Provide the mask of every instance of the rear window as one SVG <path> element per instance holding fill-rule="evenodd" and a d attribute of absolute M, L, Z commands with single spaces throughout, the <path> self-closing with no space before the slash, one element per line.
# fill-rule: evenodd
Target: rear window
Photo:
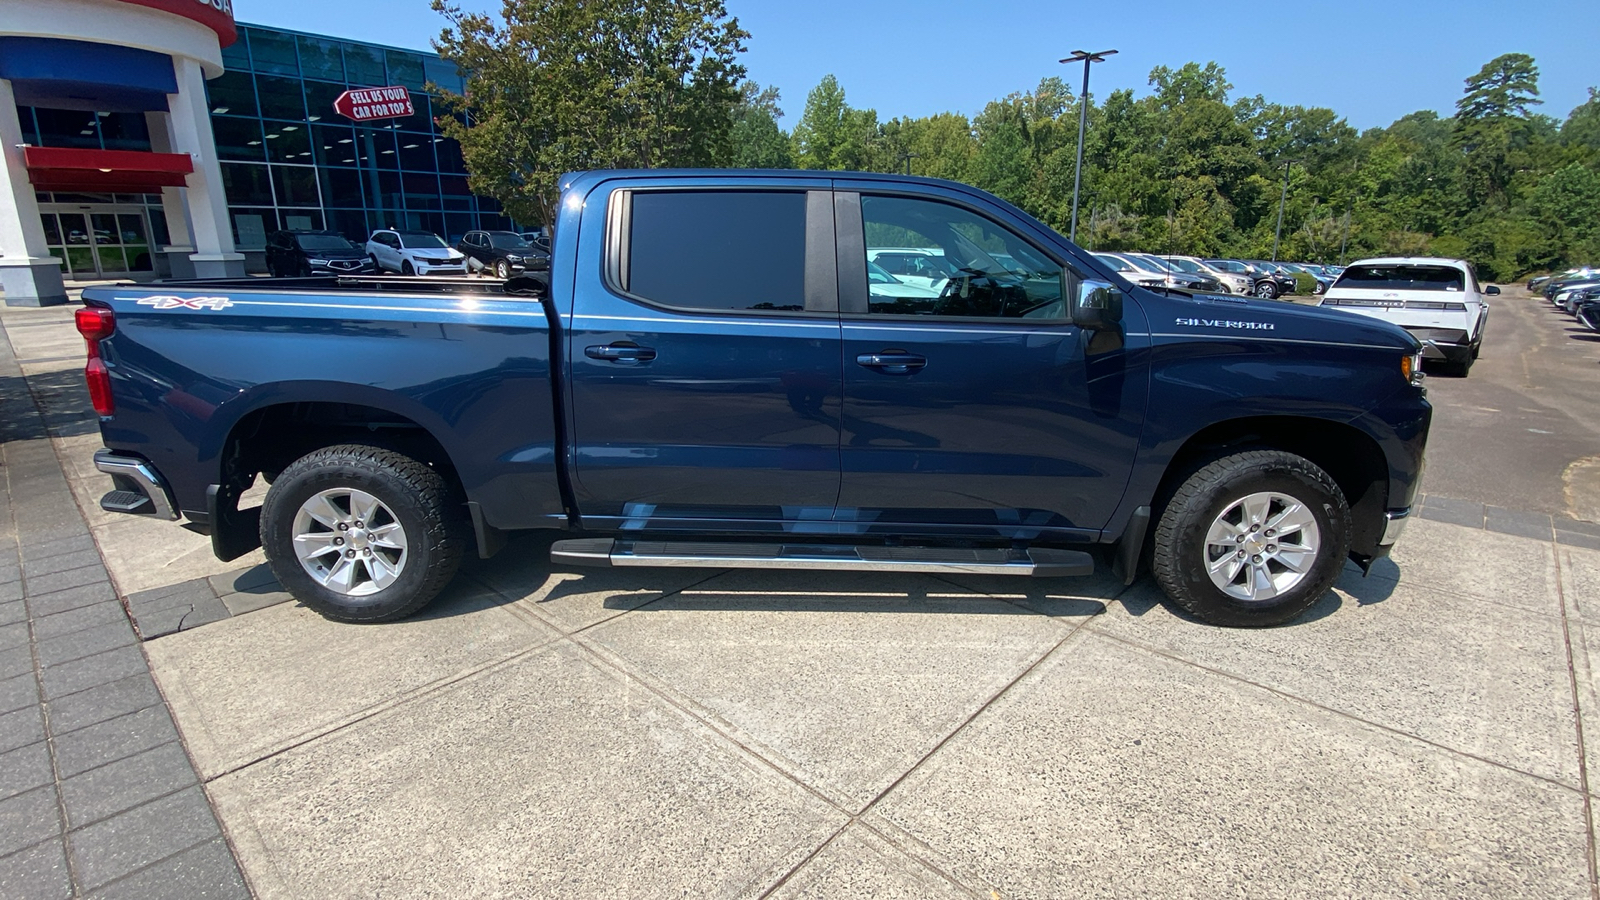
<path fill-rule="evenodd" d="M 633 194 L 624 289 L 635 296 L 670 307 L 717 310 L 799 311 L 804 309 L 804 275 L 806 198 L 803 192 L 686 191 L 643 191 Z"/>
<path fill-rule="evenodd" d="M 1427 291 L 1463 291 L 1464 274 L 1461 270 L 1447 266 L 1409 265 L 1362 265 L 1348 267 L 1333 286 L 1353 289 Z"/>

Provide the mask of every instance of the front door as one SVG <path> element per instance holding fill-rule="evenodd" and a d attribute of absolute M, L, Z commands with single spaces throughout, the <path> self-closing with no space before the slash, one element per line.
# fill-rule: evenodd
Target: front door
<path fill-rule="evenodd" d="M 839 218 L 844 387 L 841 490 L 836 520 L 859 533 L 929 532 L 1019 538 L 1087 539 L 1097 534 L 1121 499 L 1132 465 L 1145 393 L 1121 349 L 1091 345 L 1090 336 L 1071 323 L 1065 298 L 1083 279 L 1066 257 L 1018 234 L 1022 227 L 1003 224 L 1004 211 L 984 209 L 960 194 L 872 192 L 876 185 L 862 182 L 860 195 L 842 191 Z M 866 260 L 935 257 L 946 279 L 898 279 Z"/>
<path fill-rule="evenodd" d="M 840 338 L 831 194 L 826 179 L 763 180 L 730 189 L 725 178 L 698 188 L 692 179 L 664 180 L 659 188 L 636 184 L 605 196 L 603 186 L 587 202 L 609 211 L 607 217 L 585 216 L 579 243 L 606 247 L 606 270 L 577 272 L 569 348 L 575 497 L 586 527 L 632 529 L 736 530 L 827 531 L 839 489 Z"/>
<path fill-rule="evenodd" d="M 154 272 L 153 253 L 145 210 L 137 205 L 109 204 L 41 204 L 41 218 L 51 254 L 64 260 L 63 276 L 75 280 L 88 280 Z"/>

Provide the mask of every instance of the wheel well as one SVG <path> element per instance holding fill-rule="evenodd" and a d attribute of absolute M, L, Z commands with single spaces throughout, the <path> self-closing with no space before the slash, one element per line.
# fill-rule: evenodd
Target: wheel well
<path fill-rule="evenodd" d="M 1218 458 L 1245 449 L 1271 448 L 1300 455 L 1323 469 L 1337 483 L 1351 508 L 1353 527 L 1351 547 L 1365 551 L 1375 547 L 1383 531 L 1388 489 L 1388 463 L 1377 441 L 1351 425 L 1319 419 L 1288 416 L 1267 416 L 1236 419 L 1211 425 L 1190 437 L 1175 455 L 1156 494 L 1154 514 L 1157 521 L 1167 501 L 1189 475 Z"/>
<path fill-rule="evenodd" d="M 250 482 L 258 472 L 264 474 L 269 481 L 295 460 L 319 448 L 342 443 L 361 443 L 395 450 L 434 467 L 459 492 L 461 484 L 447 451 L 428 430 L 411 419 L 379 408 L 351 404 L 320 402 L 296 402 L 265 407 L 245 415 L 230 431 L 221 455 L 223 480 L 237 484 Z"/>

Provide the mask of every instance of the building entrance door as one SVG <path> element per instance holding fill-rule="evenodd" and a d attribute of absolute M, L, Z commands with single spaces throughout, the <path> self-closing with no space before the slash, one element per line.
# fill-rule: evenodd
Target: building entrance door
<path fill-rule="evenodd" d="M 48 203 L 40 205 L 44 231 L 51 255 L 64 259 L 63 277 L 72 280 L 87 280 L 122 277 L 154 271 L 153 249 L 149 237 L 151 233 L 147 211 L 143 206 L 127 204 L 71 204 Z"/>

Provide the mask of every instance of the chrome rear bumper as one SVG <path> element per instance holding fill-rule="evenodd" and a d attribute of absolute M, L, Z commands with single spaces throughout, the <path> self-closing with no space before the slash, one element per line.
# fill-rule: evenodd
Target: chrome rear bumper
<path fill-rule="evenodd" d="M 120 455 L 109 449 L 102 449 L 95 452 L 94 462 L 97 469 L 112 476 L 116 489 L 104 496 L 101 501 L 102 509 L 136 515 L 151 516 L 171 521 L 179 518 L 166 485 L 150 463 L 137 457 Z"/>

